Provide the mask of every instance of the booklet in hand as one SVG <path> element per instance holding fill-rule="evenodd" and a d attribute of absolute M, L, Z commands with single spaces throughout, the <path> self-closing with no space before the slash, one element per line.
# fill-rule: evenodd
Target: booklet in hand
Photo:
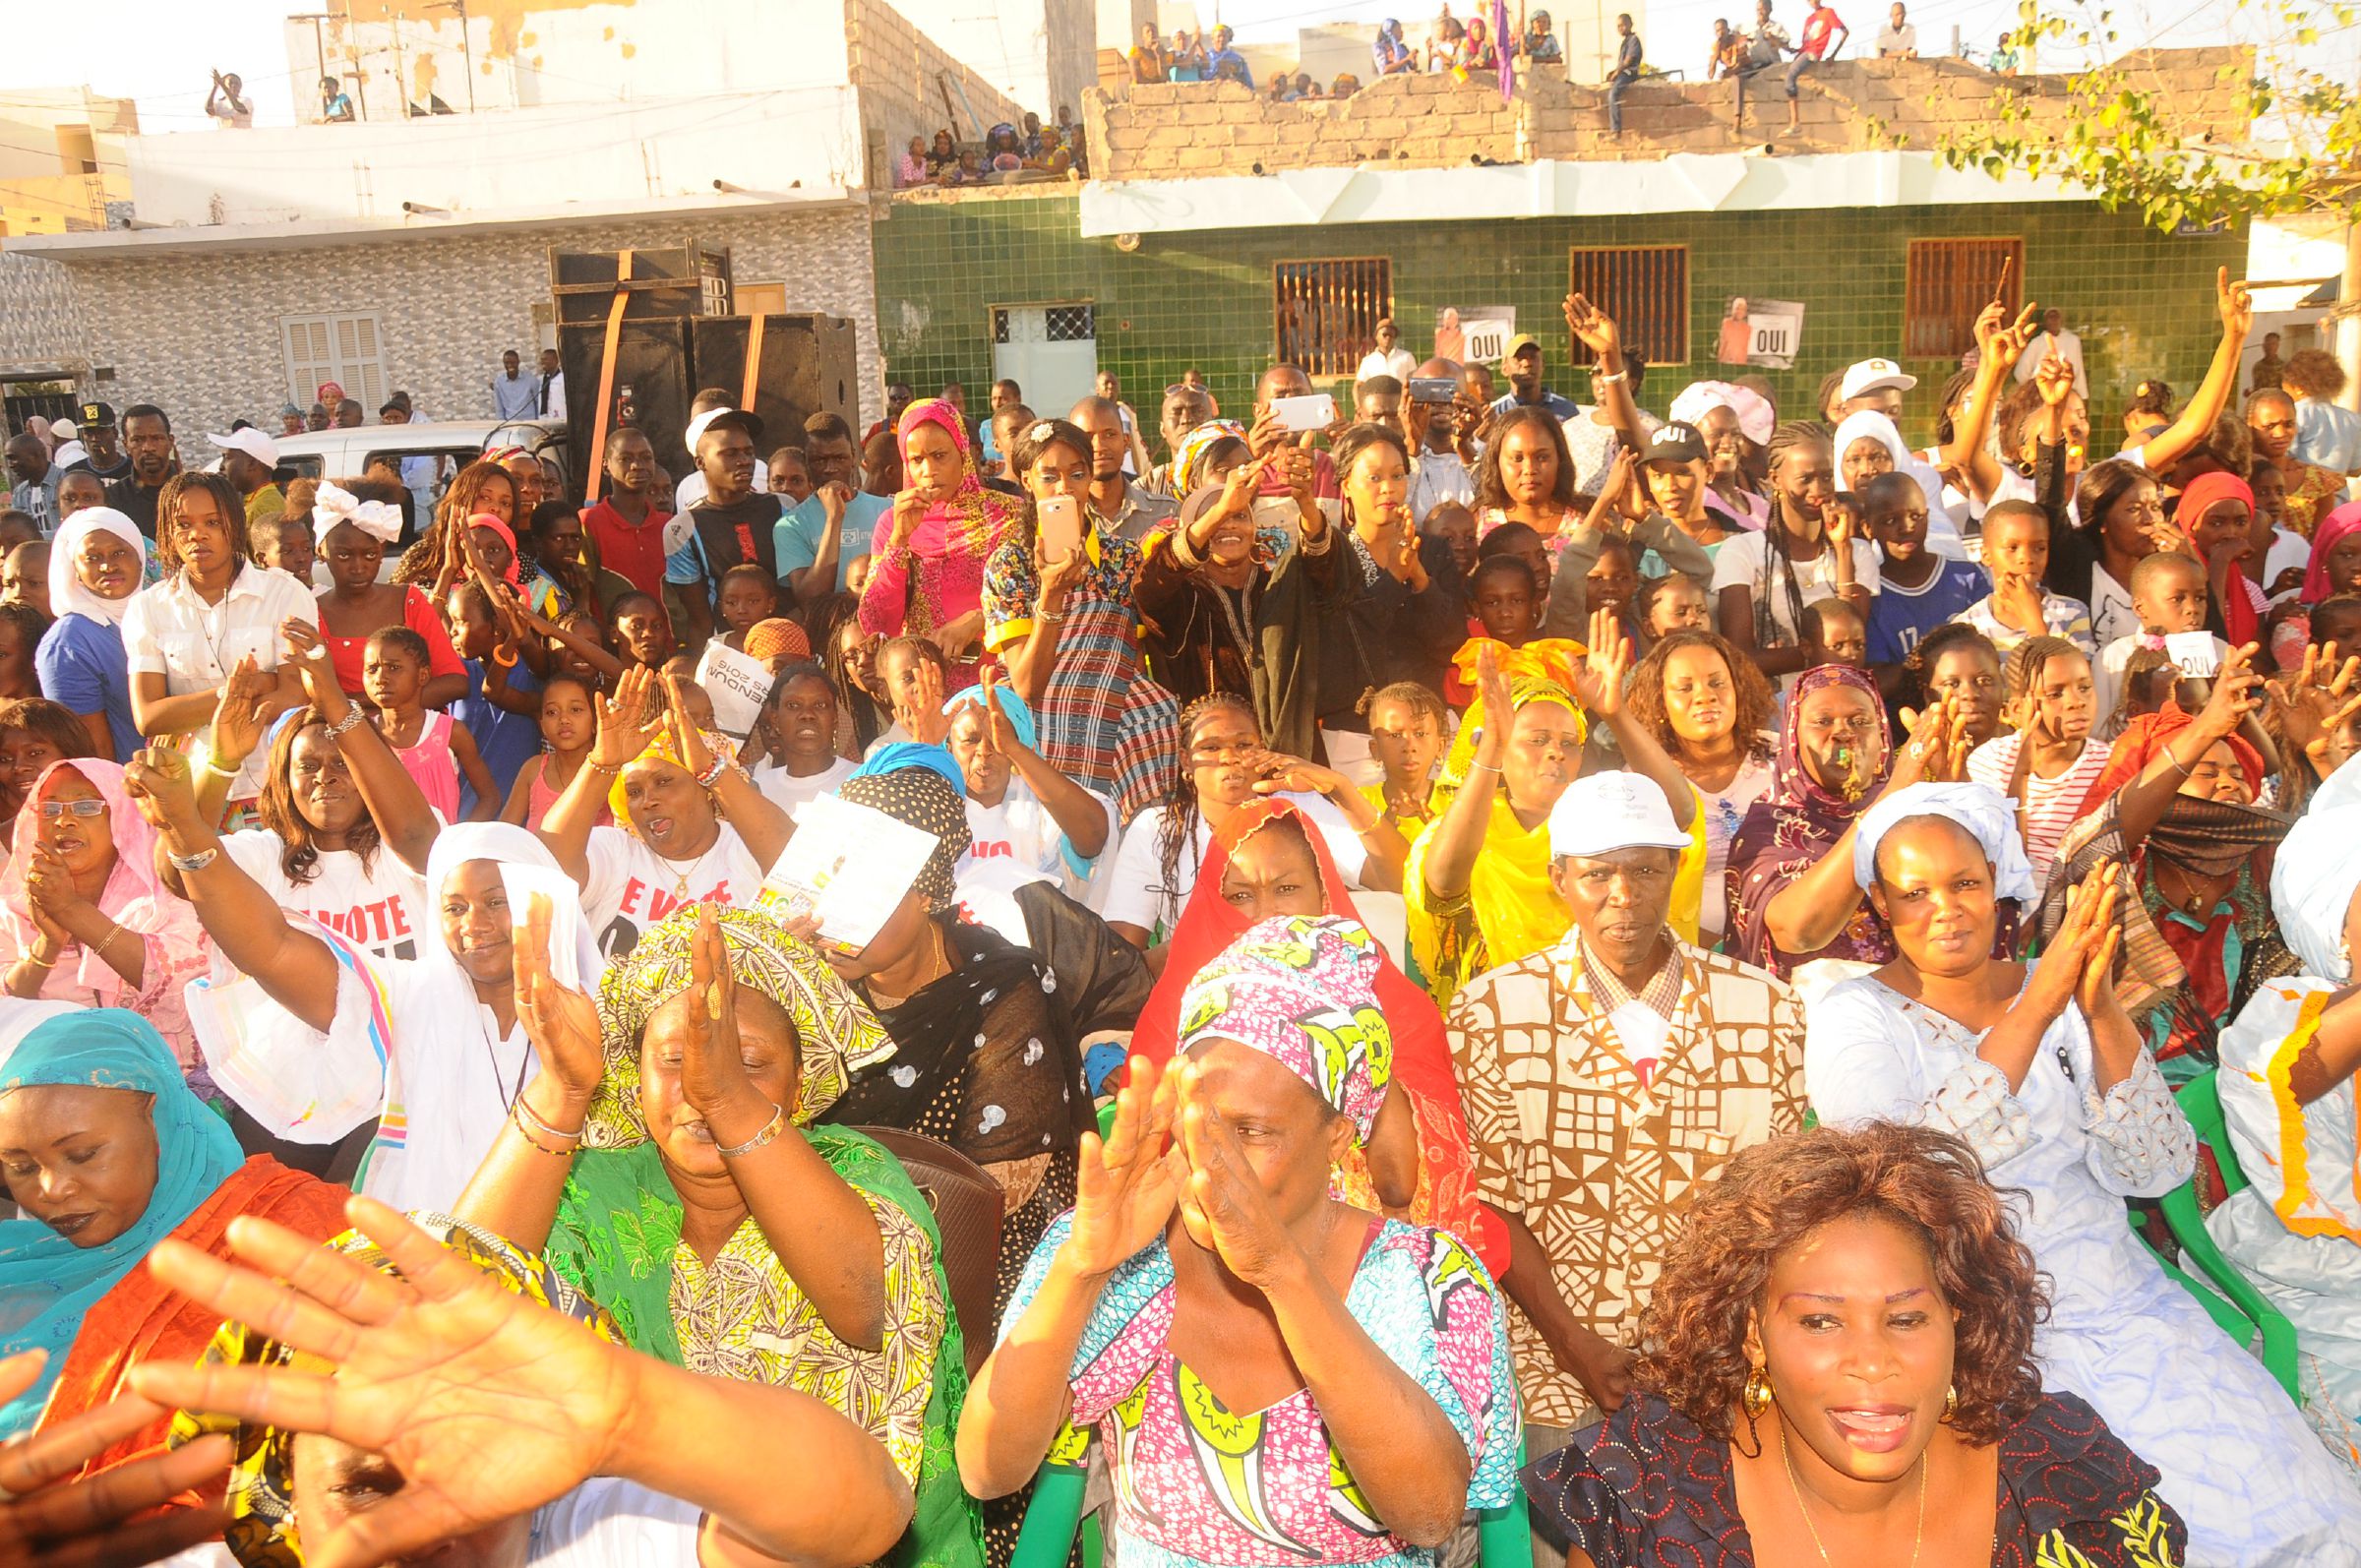
<path fill-rule="evenodd" d="M 848 953 L 858 952 L 875 938 L 937 848 L 937 838 L 878 811 L 824 794 L 804 804 L 796 814 L 796 829 L 762 885 L 756 906 L 787 918 L 810 913 L 820 922 L 815 944 Z"/>

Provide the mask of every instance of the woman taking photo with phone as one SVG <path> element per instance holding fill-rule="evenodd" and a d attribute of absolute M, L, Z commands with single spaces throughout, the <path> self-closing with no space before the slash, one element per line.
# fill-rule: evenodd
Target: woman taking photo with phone
<path fill-rule="evenodd" d="M 1047 418 L 1025 427 L 1010 452 L 1011 470 L 1034 504 L 1032 525 L 1014 528 L 986 564 L 983 593 L 985 648 L 1006 662 L 1010 685 L 1031 708 L 1037 724 L 1040 755 L 1064 774 L 1103 796 L 1115 789 L 1118 719 L 1142 683 L 1138 614 L 1133 608 L 1143 561 L 1139 547 L 1120 537 L 1090 500 L 1094 466 L 1092 440 L 1067 420 Z"/>

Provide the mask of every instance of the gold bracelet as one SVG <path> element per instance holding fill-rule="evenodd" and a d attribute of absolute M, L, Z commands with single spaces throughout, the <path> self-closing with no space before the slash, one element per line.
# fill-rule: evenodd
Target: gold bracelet
<path fill-rule="evenodd" d="M 38 958 L 31 949 L 28 948 L 19 955 L 19 961 L 30 964 L 38 969 L 45 971 L 54 969 L 62 957 L 45 960 Z"/>
<path fill-rule="evenodd" d="M 762 1129 L 746 1143 L 733 1147 L 720 1147 L 717 1152 L 725 1159 L 734 1159 L 756 1151 L 773 1141 L 785 1125 L 784 1109 L 774 1105 L 774 1115 Z"/>

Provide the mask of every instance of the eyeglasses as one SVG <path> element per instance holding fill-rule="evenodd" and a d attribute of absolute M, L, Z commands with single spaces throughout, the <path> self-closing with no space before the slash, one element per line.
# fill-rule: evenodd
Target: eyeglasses
<path fill-rule="evenodd" d="M 103 800 L 89 799 L 72 801 L 46 801 L 39 803 L 38 813 L 44 819 L 57 819 L 69 814 L 81 817 L 95 817 L 106 814 L 107 806 Z"/>

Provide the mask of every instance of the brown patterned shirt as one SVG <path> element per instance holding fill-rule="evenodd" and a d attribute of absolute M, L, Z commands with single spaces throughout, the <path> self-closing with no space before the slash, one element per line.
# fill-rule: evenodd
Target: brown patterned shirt
<path fill-rule="evenodd" d="M 1800 1127 L 1802 1113 L 1802 1004 L 1791 990 L 1760 969 L 1674 939 L 1680 985 L 1662 1057 L 1650 1082 L 1642 1085 L 1587 977 L 1577 930 L 1553 947 L 1476 977 L 1457 995 L 1448 1017 L 1451 1048 L 1467 1104 L 1481 1196 L 1504 1212 L 1522 1218 L 1550 1259 L 1552 1283 L 1580 1321 L 1612 1343 L 1627 1343 L 1688 1198 L 1735 1150 Z M 1513 1300 L 1507 1307 L 1528 1420 L 1564 1429 L 1585 1425 L 1599 1415 L 1575 1377 L 1560 1370 L 1537 1329 Z"/>

